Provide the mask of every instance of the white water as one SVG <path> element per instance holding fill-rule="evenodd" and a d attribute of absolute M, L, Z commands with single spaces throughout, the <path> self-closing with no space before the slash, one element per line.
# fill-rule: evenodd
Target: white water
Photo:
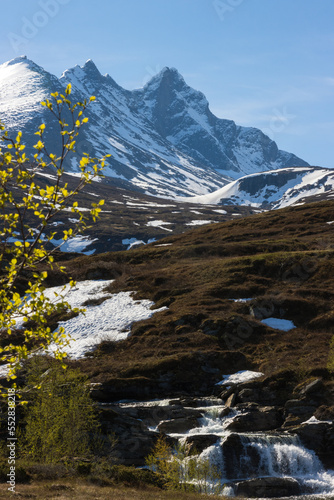
<path fill-rule="evenodd" d="M 334 494 L 334 471 L 326 471 L 314 452 L 305 448 L 297 436 L 283 433 L 279 435 L 262 433 L 238 433 L 243 448 L 235 464 L 235 478 L 227 480 L 224 464 L 224 454 L 221 446 L 230 434 L 225 428 L 237 414 L 236 410 L 230 413 L 228 417 L 219 418 L 219 414 L 225 406 L 215 406 L 208 409 L 202 408 L 205 412 L 201 421 L 201 426 L 191 430 L 184 434 L 171 434 L 182 442 L 187 436 L 211 434 L 217 435 L 217 442 L 203 451 L 198 457 L 204 460 L 209 459 L 212 465 L 219 469 L 221 476 L 221 483 L 227 484 L 224 490 L 224 495 L 233 496 L 233 481 L 245 480 L 257 477 L 291 477 L 297 480 L 301 487 L 303 495 L 310 495 L 319 494 L 327 497 Z"/>

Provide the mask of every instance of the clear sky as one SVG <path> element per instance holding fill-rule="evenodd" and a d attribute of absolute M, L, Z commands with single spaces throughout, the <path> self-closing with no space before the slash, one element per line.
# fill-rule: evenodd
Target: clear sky
<path fill-rule="evenodd" d="M 275 140 L 280 148 L 295 153 L 313 165 L 334 167 L 334 0 L 10 0 L 0 0 L 1 16 L 0 49 L 0 63 L 23 54 L 58 77 L 66 69 L 92 58 L 102 74 L 108 73 L 127 90 L 140 87 L 165 66 L 176 67 L 189 85 L 205 93 L 213 113 L 222 118 L 233 119 L 237 124 L 258 127 Z"/>

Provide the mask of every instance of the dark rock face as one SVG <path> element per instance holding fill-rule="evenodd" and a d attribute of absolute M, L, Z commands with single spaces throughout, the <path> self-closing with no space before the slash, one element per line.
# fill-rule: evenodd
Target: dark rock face
<path fill-rule="evenodd" d="M 210 112 L 208 102 L 203 94 L 189 87 L 176 69 L 165 68 L 141 89 L 130 92 L 120 87 L 109 75 L 103 77 L 91 60 L 82 67 L 77 66 L 68 70 L 58 79 L 30 61 L 17 58 L 11 64 L 24 65 L 24 75 L 30 83 L 27 87 L 27 93 L 33 88 L 36 95 L 42 93 L 43 99 L 56 90 L 63 94 L 67 83 L 72 83 L 73 101 L 80 101 L 94 94 L 98 103 L 87 110 L 90 119 L 77 144 L 77 161 L 84 151 L 95 157 L 108 146 L 111 158 L 107 160 L 106 176 L 126 180 L 138 189 L 160 195 L 178 194 L 186 196 L 210 192 L 223 186 L 230 180 L 230 173 L 238 177 L 246 174 L 292 166 L 308 164 L 293 154 L 278 150 L 276 143 L 258 129 L 238 126 L 231 120 L 219 119 Z M 47 148 L 56 153 L 54 135 L 52 131 L 55 117 L 49 117 L 42 108 L 36 112 L 36 106 L 29 107 L 21 106 L 19 91 L 12 100 L 12 105 L 5 110 L 3 121 L 9 123 L 15 120 L 27 141 L 27 149 L 30 153 L 35 142 L 33 133 L 41 122 L 46 123 Z M 8 86 L 16 88 L 15 71 L 13 78 L 8 80 Z M 68 168 L 79 168 L 69 163 Z"/>
<path fill-rule="evenodd" d="M 110 402 L 124 399 L 143 400 L 166 397 L 174 397 L 181 394 L 190 397 L 204 397 L 211 393 L 212 389 L 219 378 L 219 373 L 231 373 L 235 371 L 252 369 L 252 363 L 245 355 L 237 351 L 219 351 L 215 352 L 198 352 L 191 355 L 186 354 L 162 364 L 148 375 L 128 378 L 113 378 L 106 382 L 92 387 L 91 396 L 98 401 Z"/>
<path fill-rule="evenodd" d="M 250 160 L 245 151 L 257 151 L 256 159 L 258 170 L 262 163 L 286 166 L 306 164 L 294 156 L 278 150 L 277 145 L 266 136 L 259 129 L 239 127 L 231 120 L 219 119 L 211 113 L 208 101 L 202 93 L 189 87 L 175 68 L 164 68 L 160 74 L 155 77 L 141 90 L 132 93 L 136 98 L 135 105 L 140 113 L 145 114 L 154 125 L 159 134 L 170 141 L 182 152 L 193 157 L 199 162 L 221 171 L 239 171 L 240 175 L 248 173 Z"/>
<path fill-rule="evenodd" d="M 240 470 L 241 478 L 244 471 L 240 469 L 240 456 L 242 456 L 244 450 L 241 438 L 238 434 L 230 434 L 224 441 L 221 445 L 223 456 L 224 463 L 225 467 L 225 473 L 226 479 L 235 479 L 236 475 L 236 471 Z M 256 469 L 256 463 L 255 466 Z"/>
<path fill-rule="evenodd" d="M 292 428 L 290 432 L 296 433 L 300 438 L 304 446 L 314 451 L 323 463 L 326 468 L 334 468 L 334 424 L 327 422 L 319 422 L 315 423 L 311 422 L 306 422 L 296 427 Z"/>
<path fill-rule="evenodd" d="M 145 459 L 152 449 L 157 439 L 157 434 L 149 431 L 145 425 L 140 421 L 129 416 L 119 414 L 111 409 L 102 409 L 100 412 L 100 419 L 102 426 L 102 432 L 106 434 L 114 433 L 117 440 L 116 447 L 113 454 L 119 463 L 126 465 L 133 465 L 137 466 L 144 465 Z"/>
<path fill-rule="evenodd" d="M 179 418 L 170 420 L 162 421 L 158 426 L 158 431 L 166 434 L 173 433 L 183 433 L 189 430 L 198 426 L 198 420 L 194 417 L 187 417 L 183 418 Z"/>
<path fill-rule="evenodd" d="M 279 428 L 283 422 L 282 415 L 281 411 L 274 407 L 264 407 L 254 408 L 250 407 L 244 414 L 238 415 L 234 418 L 232 422 L 227 426 L 227 430 L 234 431 L 242 432 L 253 431 L 264 431 L 273 430 Z"/>
<path fill-rule="evenodd" d="M 185 438 L 185 445 L 190 447 L 189 448 L 189 453 L 193 453 L 195 452 L 200 453 L 206 449 L 207 448 L 213 445 L 220 439 L 219 436 L 218 436 L 211 434 L 203 434 L 199 435 L 191 435 Z"/>
<path fill-rule="evenodd" d="M 236 483 L 234 491 L 237 496 L 249 498 L 270 498 L 292 496 L 301 494 L 301 489 L 298 481 L 292 478 L 285 478 L 268 477 L 264 478 L 253 479 Z"/>

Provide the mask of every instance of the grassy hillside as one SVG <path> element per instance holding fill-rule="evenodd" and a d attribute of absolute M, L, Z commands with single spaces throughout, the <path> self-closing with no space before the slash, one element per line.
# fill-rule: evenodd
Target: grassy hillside
<path fill-rule="evenodd" d="M 210 385 L 222 374 L 248 368 L 260 369 L 268 376 L 285 371 L 291 372 L 297 380 L 313 373 L 326 375 L 330 341 L 334 333 L 334 243 L 333 236 L 334 202 L 327 201 L 254 215 L 236 220 L 205 226 L 134 250 L 83 257 L 64 262 L 70 275 L 79 280 L 89 278 L 115 278 L 109 292 L 131 290 L 135 292 L 135 297 L 152 299 L 157 307 L 166 306 L 166 310 L 133 325 L 130 338 L 118 343 L 104 342 L 94 354 L 77 363 L 87 372 L 93 382 L 101 382 L 111 388 L 110 396 L 159 395 L 164 393 L 206 390 L 204 381 Z M 295 328 L 285 332 L 268 327 L 260 321 L 268 317 L 282 318 L 293 321 Z M 54 284 L 59 277 L 55 274 L 49 277 L 49 285 Z M 247 298 L 252 300 L 245 302 L 234 301 Z"/>

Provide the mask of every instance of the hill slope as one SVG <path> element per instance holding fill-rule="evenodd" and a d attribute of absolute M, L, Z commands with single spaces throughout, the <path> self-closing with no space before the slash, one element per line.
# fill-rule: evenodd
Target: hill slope
<path fill-rule="evenodd" d="M 256 368 L 268 375 L 287 370 L 303 377 L 306 373 L 326 372 L 330 340 L 333 334 L 334 263 L 333 242 L 334 202 L 321 202 L 252 216 L 196 229 L 182 235 L 170 237 L 142 248 L 125 252 L 102 254 L 97 257 L 84 257 L 65 263 L 74 279 L 86 279 L 93 272 L 100 278 L 116 278 L 109 291 L 136 291 L 135 297 L 154 300 L 156 308 L 166 306 L 167 310 L 156 314 L 148 320 L 133 325 L 130 337 L 118 343 L 103 343 L 92 358 L 79 362 L 95 383 L 101 381 L 110 398 L 162 396 L 180 391 L 188 393 L 207 391 L 217 382 L 222 371 L 228 373 L 242 369 Z M 280 320 L 292 321 L 293 329 L 289 331 L 279 330 Z M 272 317 L 278 320 L 273 328 L 261 321 Z M 49 285 L 57 281 L 57 276 L 50 276 Z"/>
<path fill-rule="evenodd" d="M 243 205 L 268 209 L 283 208 L 294 204 L 298 202 L 307 202 L 308 198 L 329 199 L 334 198 L 334 170 L 317 167 L 296 167 L 294 168 L 286 168 L 267 172 L 252 174 L 238 179 L 230 183 L 216 191 L 205 195 L 187 198 L 185 201 L 191 201 L 192 203 L 209 204 L 224 204 Z"/>

